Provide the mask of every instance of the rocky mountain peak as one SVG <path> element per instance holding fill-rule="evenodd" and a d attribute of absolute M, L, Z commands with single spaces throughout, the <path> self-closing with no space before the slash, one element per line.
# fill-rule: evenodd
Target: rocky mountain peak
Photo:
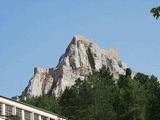
<path fill-rule="evenodd" d="M 73 37 L 64 54 L 60 57 L 58 65 L 54 68 L 41 68 L 39 67 L 34 69 L 34 74 L 30 81 L 28 85 L 22 93 L 21 97 L 22 99 L 29 98 L 36 96 L 39 96 L 45 94 L 53 94 L 57 96 L 58 96 L 64 91 L 66 87 L 69 87 L 73 85 L 78 78 L 83 79 L 91 73 L 93 69 L 99 70 L 102 66 L 103 65 L 104 65 L 109 68 L 115 79 L 119 78 L 119 74 L 125 74 L 125 69 L 127 68 L 126 64 L 122 63 L 120 59 L 119 58 L 119 52 L 117 48 L 109 49 L 106 50 L 101 48 L 97 46 L 94 42 L 87 38 L 79 35 L 77 35 Z"/>

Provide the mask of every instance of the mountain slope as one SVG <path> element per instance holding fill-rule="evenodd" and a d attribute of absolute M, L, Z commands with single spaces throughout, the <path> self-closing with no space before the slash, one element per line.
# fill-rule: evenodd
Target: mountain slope
<path fill-rule="evenodd" d="M 54 68 L 35 68 L 34 71 L 34 75 L 29 82 L 29 83 L 23 92 L 22 91 L 21 99 L 31 98 L 35 96 L 40 96 L 44 94 L 54 94 L 58 96 L 64 91 L 66 87 L 69 87 L 73 85 L 78 78 L 83 79 L 89 75 L 92 71 L 94 69 L 99 70 L 102 66 L 103 65 L 107 66 L 113 74 L 113 76 L 116 80 L 119 76 L 119 74 L 125 74 L 125 69 L 128 67 L 123 63 L 122 63 L 119 57 L 118 53 L 118 49 L 109 49 L 107 50 L 99 48 L 95 43 L 89 40 L 89 39 L 82 36 L 74 36 L 71 42 L 67 48 L 64 54 L 60 57 L 58 65 Z"/>

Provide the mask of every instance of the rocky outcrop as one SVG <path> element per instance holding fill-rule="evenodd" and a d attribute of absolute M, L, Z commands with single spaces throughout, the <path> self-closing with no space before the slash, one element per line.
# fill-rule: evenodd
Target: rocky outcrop
<path fill-rule="evenodd" d="M 115 79 L 119 78 L 119 74 L 125 74 L 125 70 L 127 67 L 127 65 L 121 62 L 119 58 L 118 49 L 114 48 L 115 49 L 109 49 L 107 50 L 99 48 L 95 43 L 86 38 L 82 36 L 74 36 L 71 42 L 67 48 L 64 54 L 60 57 L 58 65 L 54 68 L 35 68 L 34 71 L 34 75 L 29 82 L 28 86 L 25 89 L 22 93 L 21 97 L 22 99 L 34 97 L 32 96 L 39 96 L 45 94 L 54 94 L 58 96 L 64 91 L 66 87 L 70 87 L 74 84 L 76 79 L 81 78 L 79 79 L 84 79 L 92 72 L 92 68 L 98 70 L 104 65 L 109 68 Z"/>

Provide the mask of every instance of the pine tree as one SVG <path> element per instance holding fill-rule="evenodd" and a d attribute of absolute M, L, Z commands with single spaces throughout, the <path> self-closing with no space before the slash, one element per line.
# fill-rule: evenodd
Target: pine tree
<path fill-rule="evenodd" d="M 117 120 L 145 120 L 145 115 L 146 99 L 144 90 L 142 86 L 135 80 L 131 78 L 132 77 L 127 75 L 125 76 L 121 76 L 118 82 L 118 88 L 119 88 L 116 100 L 117 103 L 115 103 L 115 109 L 117 113 Z"/>

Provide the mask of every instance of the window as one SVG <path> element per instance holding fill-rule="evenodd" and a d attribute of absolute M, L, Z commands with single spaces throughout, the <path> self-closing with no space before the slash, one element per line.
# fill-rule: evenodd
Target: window
<path fill-rule="evenodd" d="M 16 108 L 16 115 L 20 117 L 21 118 L 22 117 L 22 113 L 20 112 L 23 111 L 19 108 Z"/>
<path fill-rule="evenodd" d="M 38 114 L 34 114 L 34 120 L 39 120 L 39 115 Z"/>
<path fill-rule="evenodd" d="M 47 120 L 47 117 L 41 116 L 41 120 Z"/>
<path fill-rule="evenodd" d="M 28 111 L 24 111 L 24 116 L 25 120 L 31 120 L 31 112 Z"/>
<path fill-rule="evenodd" d="M 9 105 L 5 105 L 5 115 L 7 116 L 11 116 L 12 115 L 13 107 Z"/>

